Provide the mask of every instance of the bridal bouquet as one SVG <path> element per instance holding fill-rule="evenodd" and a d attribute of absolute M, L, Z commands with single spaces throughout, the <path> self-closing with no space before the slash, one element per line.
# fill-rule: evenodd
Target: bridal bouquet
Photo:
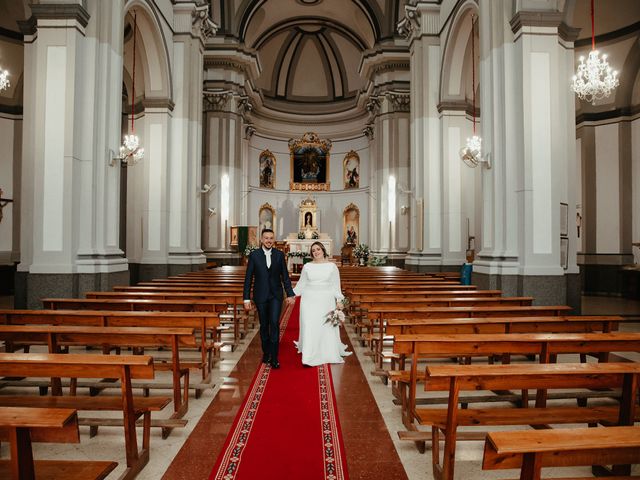
<path fill-rule="evenodd" d="M 339 325 L 344 323 L 345 319 L 345 315 L 343 311 L 339 309 L 334 309 L 334 310 L 330 312 L 326 315 L 326 319 L 325 323 L 331 323 L 331 325 L 335 326 L 339 326 Z"/>

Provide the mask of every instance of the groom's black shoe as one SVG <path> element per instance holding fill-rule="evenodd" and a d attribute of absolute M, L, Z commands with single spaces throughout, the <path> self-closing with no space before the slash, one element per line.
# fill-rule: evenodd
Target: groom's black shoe
<path fill-rule="evenodd" d="M 269 364 L 270 362 L 270 356 L 268 354 L 264 354 L 262 359 L 262 363 Z"/>
<path fill-rule="evenodd" d="M 278 360 L 272 360 L 270 363 L 272 369 L 278 369 L 280 368 L 280 364 L 279 364 Z"/>

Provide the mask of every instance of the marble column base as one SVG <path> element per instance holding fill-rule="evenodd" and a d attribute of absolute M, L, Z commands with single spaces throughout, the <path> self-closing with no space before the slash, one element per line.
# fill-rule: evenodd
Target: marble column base
<path fill-rule="evenodd" d="M 15 297 L 14 302 L 15 308 L 24 309 L 38 309 L 42 308 L 41 298 L 51 297 L 56 298 L 79 298 L 89 291 L 109 291 L 116 285 L 130 285 L 129 270 L 110 273 L 55 274 L 33 274 L 26 272 L 16 272 L 15 279 Z"/>
<path fill-rule="evenodd" d="M 533 305 L 570 305 L 573 309 L 573 314 L 579 314 L 581 310 L 580 300 L 581 292 L 579 275 L 575 274 L 560 276 L 549 276 L 493 275 L 474 272 L 472 276 L 472 284 L 483 290 L 497 289 L 502 291 L 502 296 L 530 296 L 534 298 Z"/>

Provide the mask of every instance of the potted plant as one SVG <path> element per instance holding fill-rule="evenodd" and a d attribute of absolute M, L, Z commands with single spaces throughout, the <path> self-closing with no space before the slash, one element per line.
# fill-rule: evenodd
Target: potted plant
<path fill-rule="evenodd" d="M 365 266 L 368 260 L 370 252 L 369 248 L 367 244 L 360 243 L 354 248 L 353 253 L 356 258 L 358 258 L 360 266 Z"/>

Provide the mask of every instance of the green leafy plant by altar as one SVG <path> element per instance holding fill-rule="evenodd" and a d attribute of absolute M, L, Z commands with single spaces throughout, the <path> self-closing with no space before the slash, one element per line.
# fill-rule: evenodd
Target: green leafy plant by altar
<path fill-rule="evenodd" d="M 297 238 L 300 239 L 305 239 L 305 232 L 303 231 L 299 231 L 297 235 Z"/>
<path fill-rule="evenodd" d="M 313 233 L 312 231 L 312 239 L 319 239 L 319 235 L 318 232 L 314 231 Z"/>
<path fill-rule="evenodd" d="M 385 265 L 387 260 L 387 256 L 373 256 L 369 259 L 368 264 L 370 266 L 376 266 Z"/>

